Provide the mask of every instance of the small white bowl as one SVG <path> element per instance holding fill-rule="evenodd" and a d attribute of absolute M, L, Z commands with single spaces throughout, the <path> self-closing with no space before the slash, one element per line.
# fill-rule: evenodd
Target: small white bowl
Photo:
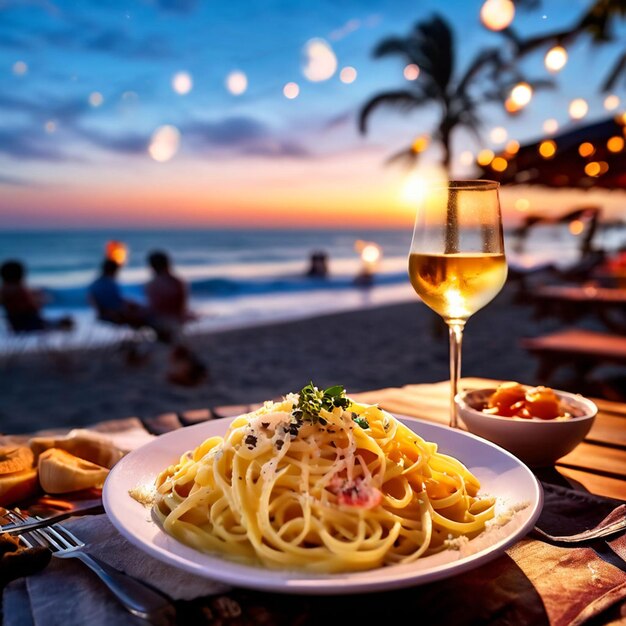
<path fill-rule="evenodd" d="M 549 420 L 514 418 L 488 414 L 481 410 L 496 389 L 495 388 L 461 392 L 455 398 L 459 417 L 470 432 L 494 443 L 507 450 L 531 467 L 543 467 L 552 465 L 560 458 L 572 451 L 584 438 L 592 427 L 598 408 L 592 401 L 577 394 L 554 390 L 556 395 L 567 407 L 571 407 L 578 416 L 565 420 Z"/>

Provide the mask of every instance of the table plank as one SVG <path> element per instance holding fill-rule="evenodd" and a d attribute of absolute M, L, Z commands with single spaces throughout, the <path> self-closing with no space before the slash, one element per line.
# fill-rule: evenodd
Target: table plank
<path fill-rule="evenodd" d="M 586 490 L 597 495 L 614 498 L 626 501 L 626 481 L 620 479 L 603 476 L 584 471 L 572 469 L 573 468 L 557 466 L 557 471 L 564 476 L 583 486 Z"/>
<path fill-rule="evenodd" d="M 558 466 L 564 466 L 610 477 L 626 480 L 626 450 L 597 445 L 592 443 L 582 442 L 570 453 L 558 461 Z"/>

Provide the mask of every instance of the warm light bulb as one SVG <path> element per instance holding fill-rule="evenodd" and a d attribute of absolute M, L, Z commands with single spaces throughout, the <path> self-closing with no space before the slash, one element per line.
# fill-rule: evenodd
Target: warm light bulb
<path fill-rule="evenodd" d="M 550 159 L 555 155 L 557 147 L 555 142 L 551 140 L 548 140 L 541 142 L 538 149 L 541 156 L 546 159 Z"/>
<path fill-rule="evenodd" d="M 612 136 L 607 142 L 607 149 L 611 152 L 616 153 L 622 151 L 624 147 L 625 143 L 623 138 L 619 136 Z"/>
<path fill-rule="evenodd" d="M 504 172 L 508 166 L 508 162 L 502 157 L 496 157 L 492 160 L 491 165 L 492 169 L 497 172 Z"/>
<path fill-rule="evenodd" d="M 495 31 L 499 31 L 504 29 L 510 25 L 515 15 L 515 6 L 511 0 L 486 0 L 480 11 L 480 17 L 481 21 L 486 28 Z"/>
<path fill-rule="evenodd" d="M 180 95 L 185 95 L 190 92 L 193 86 L 193 81 L 191 76 L 188 72 L 182 71 L 177 73 L 173 76 L 171 84 L 174 91 Z"/>
<path fill-rule="evenodd" d="M 297 83 L 293 82 L 290 82 L 284 85 L 283 92 L 284 96 L 288 99 L 293 99 L 297 98 L 300 92 L 300 89 Z"/>
<path fill-rule="evenodd" d="M 564 47 L 556 45 L 546 53 L 544 60 L 545 66 L 550 72 L 558 72 L 564 67 L 567 62 L 568 57 L 567 52 Z"/>
<path fill-rule="evenodd" d="M 494 127 L 490 133 L 490 138 L 492 142 L 496 144 L 500 144 L 505 142 L 508 136 L 507 130 L 502 127 Z"/>
<path fill-rule="evenodd" d="M 555 133 L 558 129 L 559 126 L 557 120 L 553 118 L 552 118 L 545 120 L 543 124 L 543 131 L 546 133 L 551 134 Z"/>
<path fill-rule="evenodd" d="M 513 102 L 520 107 L 526 106 L 532 99 L 533 91 L 532 87 L 528 83 L 522 82 L 516 85 L 511 91 L 510 97 Z"/>
<path fill-rule="evenodd" d="M 479 152 L 477 156 L 477 160 L 478 164 L 484 167 L 485 166 L 489 165 L 494 158 L 494 152 L 488 149 L 484 149 Z"/>
<path fill-rule="evenodd" d="M 576 120 L 584 118 L 588 114 L 589 107 L 586 101 L 582 98 L 578 98 L 571 101 L 569 107 L 569 114 L 571 118 Z"/>
<path fill-rule="evenodd" d="M 595 147 L 589 142 L 584 142 L 579 145 L 578 151 L 581 157 L 585 158 L 591 156 L 595 153 Z"/>
<path fill-rule="evenodd" d="M 248 80 L 246 74 L 240 71 L 234 71 L 229 73 L 226 79 L 226 87 L 228 91 L 232 94 L 237 96 L 242 94 L 246 91 L 248 84 Z"/>
<path fill-rule="evenodd" d="M 406 80 L 410 80 L 411 81 L 416 80 L 419 76 L 420 71 L 419 67 L 415 64 L 410 64 L 406 66 L 403 71 L 403 74 Z"/>

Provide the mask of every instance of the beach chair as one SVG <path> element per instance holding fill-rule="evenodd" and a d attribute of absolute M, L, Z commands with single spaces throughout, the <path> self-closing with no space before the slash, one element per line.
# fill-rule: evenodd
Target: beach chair
<path fill-rule="evenodd" d="M 592 369 L 601 365 L 609 365 L 626 366 L 626 336 L 609 333 L 605 333 L 575 328 L 570 328 L 538 337 L 522 339 L 521 345 L 540 360 L 537 375 L 542 384 L 549 384 L 556 370 L 565 365 L 573 366 L 576 376 L 574 383 L 582 390 L 586 383 L 586 378 Z"/>
<path fill-rule="evenodd" d="M 63 330 L 49 329 L 15 332 L 5 316 L 0 316 L 0 366 L 9 367 L 16 363 L 20 358 L 30 354 L 43 354 L 51 359 L 55 365 L 65 367 L 68 363 L 68 349 L 72 343 L 74 330 Z"/>

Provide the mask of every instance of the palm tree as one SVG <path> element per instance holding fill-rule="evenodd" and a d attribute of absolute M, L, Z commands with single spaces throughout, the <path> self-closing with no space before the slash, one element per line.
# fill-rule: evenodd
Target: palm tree
<path fill-rule="evenodd" d="M 376 58 L 398 54 L 407 64 L 416 64 L 420 69 L 419 78 L 408 87 L 375 95 L 361 109 L 359 117 L 359 128 L 361 133 L 366 133 L 368 121 L 373 111 L 383 106 L 391 106 L 405 113 L 434 103 L 438 106 L 440 113 L 433 138 L 441 143 L 442 151 L 441 163 L 449 175 L 452 160 L 451 143 L 453 131 L 460 126 L 466 127 L 481 141 L 478 108 L 488 101 L 505 101 L 513 84 L 525 80 L 515 66 L 506 60 L 500 48 L 485 49 L 479 52 L 461 75 L 457 76 L 455 64 L 456 47 L 453 33 L 448 23 L 440 16 L 435 14 L 432 18 L 417 23 L 407 37 L 390 37 L 379 43 L 373 52 Z M 412 146 L 392 156 L 389 161 L 401 161 L 411 165 L 416 162 L 419 152 Z M 543 80 L 532 83 L 535 88 L 551 85 L 550 81 Z"/>

